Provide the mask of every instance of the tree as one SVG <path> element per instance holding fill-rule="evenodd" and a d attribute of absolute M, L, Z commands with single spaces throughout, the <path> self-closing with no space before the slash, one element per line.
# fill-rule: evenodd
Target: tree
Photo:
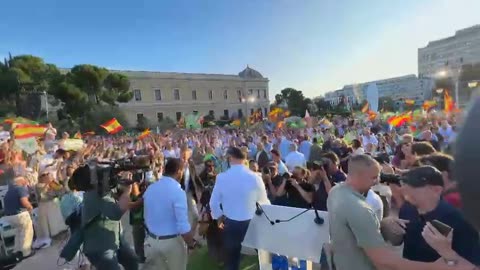
<path fill-rule="evenodd" d="M 141 117 L 137 119 L 137 123 L 136 127 L 137 129 L 142 131 L 146 129 L 151 127 L 151 125 L 149 121 L 146 117 Z"/>
<path fill-rule="evenodd" d="M 322 115 L 326 115 L 332 108 L 331 104 L 322 97 L 321 97 L 314 99 L 314 103 L 318 109 L 317 114 Z"/>
<path fill-rule="evenodd" d="M 204 122 L 208 122 L 213 121 L 215 120 L 215 116 L 213 110 L 212 112 L 203 117 Z"/>
<path fill-rule="evenodd" d="M 102 101 L 106 102 L 107 104 L 114 105 L 116 101 L 122 103 L 130 101 L 133 97 L 133 93 L 130 89 L 130 83 L 128 79 L 125 75 L 117 73 L 109 73 L 103 83 L 106 90 L 102 93 L 101 97 Z"/>
<path fill-rule="evenodd" d="M 286 101 L 288 108 L 290 111 L 292 115 L 299 116 L 303 116 L 306 110 L 309 103 L 308 102 L 301 91 L 291 88 L 286 88 L 281 91 L 281 93 L 276 95 L 276 102 L 280 101 L 280 103 L 284 101 Z M 310 102 L 311 104 L 311 99 Z"/>
<path fill-rule="evenodd" d="M 112 118 L 116 118 L 121 125 L 125 126 L 128 122 L 125 115 L 121 109 L 117 106 L 103 105 L 93 105 L 90 110 L 86 112 L 81 118 L 77 118 L 76 121 L 78 121 L 81 131 L 95 131 L 100 133 L 105 131 L 99 126 L 102 124 L 112 119 Z"/>

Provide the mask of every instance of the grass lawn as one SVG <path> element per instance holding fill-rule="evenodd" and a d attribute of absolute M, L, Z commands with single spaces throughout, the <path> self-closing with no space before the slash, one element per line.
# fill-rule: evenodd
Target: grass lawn
<path fill-rule="evenodd" d="M 190 270 L 224 270 L 219 267 L 216 263 L 209 258 L 207 251 L 207 247 L 202 247 L 194 252 L 189 258 L 187 269 Z M 245 254 L 242 260 L 240 270 L 259 270 L 258 260 L 258 256 L 247 256 Z"/>

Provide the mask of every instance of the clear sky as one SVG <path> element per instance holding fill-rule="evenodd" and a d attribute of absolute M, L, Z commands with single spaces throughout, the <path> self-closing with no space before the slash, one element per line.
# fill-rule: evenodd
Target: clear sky
<path fill-rule="evenodd" d="M 167 1 L 157 0 L 15 0 L 2 2 L 0 21 L 0 58 L 8 54 L 31 54 L 39 56 L 60 67 L 70 67 L 76 64 L 87 63 L 114 69 L 235 74 L 248 64 L 269 78 L 271 97 L 285 87 L 292 87 L 303 91 L 306 96 L 313 97 L 342 87 L 347 84 L 417 73 L 417 48 L 426 46 L 428 41 L 453 35 L 456 30 L 480 23 L 480 0 L 171 0 Z"/>

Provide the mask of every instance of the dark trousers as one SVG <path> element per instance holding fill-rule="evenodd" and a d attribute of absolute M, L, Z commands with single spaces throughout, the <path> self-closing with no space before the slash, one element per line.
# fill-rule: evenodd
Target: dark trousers
<path fill-rule="evenodd" d="M 139 270 L 138 259 L 134 252 L 128 245 L 122 237 L 120 241 L 120 248 L 117 250 L 107 250 L 102 252 L 85 254 L 88 259 L 92 265 L 95 269 L 104 270 L 121 270 L 119 263 L 121 264 L 125 270 Z"/>
<path fill-rule="evenodd" d="M 243 241 L 247 231 L 249 224 L 250 220 L 244 221 L 237 221 L 226 218 L 224 225 L 224 246 L 226 253 L 227 260 L 225 266 L 225 270 L 239 270 L 241 257 L 241 244 Z"/>
<path fill-rule="evenodd" d="M 135 224 L 133 225 L 132 226 L 132 233 L 134 245 L 135 252 L 136 254 L 139 258 L 140 262 L 144 262 L 145 260 L 144 243 L 146 235 L 144 224 Z"/>

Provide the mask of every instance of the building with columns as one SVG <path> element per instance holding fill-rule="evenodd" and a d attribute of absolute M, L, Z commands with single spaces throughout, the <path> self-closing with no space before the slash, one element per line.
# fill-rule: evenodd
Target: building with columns
<path fill-rule="evenodd" d="M 160 122 L 167 118 L 177 121 L 182 117 L 196 111 L 202 115 L 212 115 L 217 119 L 251 115 L 254 111 L 261 110 L 264 116 L 268 113 L 270 103 L 269 98 L 269 80 L 259 72 L 247 66 L 244 70 L 237 75 L 186 73 L 154 72 L 140 71 L 114 71 L 125 75 L 129 78 L 134 97 L 130 102 L 119 104 L 127 116 L 130 126 L 134 126 L 140 118 L 145 117 L 152 124 Z"/>

